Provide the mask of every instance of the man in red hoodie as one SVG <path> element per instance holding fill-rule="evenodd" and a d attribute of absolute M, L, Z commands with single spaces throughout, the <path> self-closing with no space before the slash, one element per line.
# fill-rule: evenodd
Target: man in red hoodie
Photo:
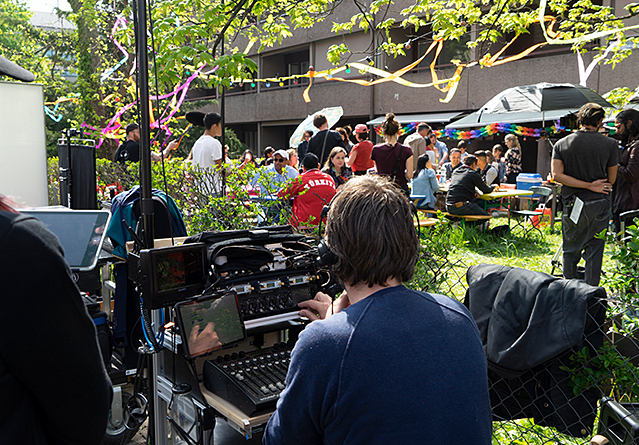
<path fill-rule="evenodd" d="M 312 153 L 307 153 L 303 161 L 303 173 L 295 180 L 291 184 L 287 189 L 279 192 L 279 196 L 284 198 L 293 199 L 293 212 L 294 216 L 292 224 L 297 226 L 301 223 L 315 225 L 319 224 L 321 212 L 324 206 L 328 204 L 336 193 L 335 183 L 331 176 L 322 172 L 318 169 L 319 163 L 317 156 Z"/>

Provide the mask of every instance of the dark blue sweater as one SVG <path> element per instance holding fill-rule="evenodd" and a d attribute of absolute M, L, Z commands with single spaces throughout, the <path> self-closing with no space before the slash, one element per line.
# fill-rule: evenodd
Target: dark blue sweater
<path fill-rule="evenodd" d="M 427 443 L 453 445 L 488 445 L 491 441 L 491 411 L 488 393 L 486 360 L 475 323 L 466 309 L 458 302 L 443 296 L 414 291 L 399 286 L 381 290 L 326 320 L 313 322 L 302 332 L 294 349 L 287 377 L 287 385 L 267 426 L 263 440 L 264 444 L 404 444 Z"/>

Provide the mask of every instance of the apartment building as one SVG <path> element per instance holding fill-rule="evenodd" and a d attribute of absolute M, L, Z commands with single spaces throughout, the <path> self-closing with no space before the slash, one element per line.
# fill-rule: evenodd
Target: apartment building
<path fill-rule="evenodd" d="M 305 103 L 302 95 L 309 82 L 307 78 L 280 82 L 235 85 L 226 92 L 223 111 L 227 126 L 235 131 L 243 142 L 260 154 L 265 147 L 288 148 L 289 137 L 303 119 L 325 107 L 341 106 L 345 112 L 338 125 L 365 123 L 379 123 L 387 112 L 395 112 L 401 123 L 426 122 L 439 129 L 458 117 L 478 109 L 493 96 L 507 88 L 544 82 L 579 84 L 578 57 L 568 46 L 546 45 L 520 60 L 489 68 L 475 66 L 464 70 L 456 94 L 448 103 L 440 102 L 447 95 L 434 88 L 412 88 L 392 82 L 366 86 L 332 80 L 314 79 L 310 93 L 311 103 Z M 255 78 L 275 78 L 304 73 L 312 66 L 317 71 L 333 68 L 326 58 L 328 47 L 345 42 L 353 53 L 350 62 L 369 60 L 378 68 L 393 72 L 406 66 L 420 58 L 432 42 L 427 29 L 420 29 L 418 33 L 400 29 L 393 30 L 391 35 L 394 42 L 411 42 L 405 57 L 392 58 L 380 52 L 374 33 L 355 32 L 341 37 L 331 33 L 332 22 L 346 21 L 357 12 L 353 3 L 343 2 L 331 17 L 309 29 L 297 30 L 292 38 L 284 39 L 281 45 L 251 54 L 260 69 Z M 639 83 L 636 71 L 639 60 L 639 51 L 635 50 L 629 58 L 614 69 L 609 65 L 597 65 L 588 79 L 587 86 L 602 95 L 616 87 L 636 87 Z M 446 42 L 436 62 L 436 70 L 440 79 L 451 77 L 456 67 L 449 62 L 453 59 L 474 60 L 474 53 L 462 42 Z M 538 163 L 546 164 L 547 150 L 538 158 L 538 152 L 543 145 L 532 138 L 522 138 L 524 171 L 539 171 Z M 530 34 L 521 36 L 507 50 L 504 57 L 517 54 L 534 44 L 544 42 L 541 30 L 535 26 Z M 433 55 L 429 54 L 417 67 L 402 77 L 419 85 L 432 82 L 430 70 Z M 472 141 L 470 151 L 489 147 L 503 140 L 504 134 Z M 340 73 L 340 77 L 374 79 L 353 69 L 350 74 Z M 506 36 L 489 50 L 493 55 L 514 36 Z M 583 57 L 587 67 L 595 53 L 586 53 Z M 392 8 L 400 11 L 406 1 L 398 0 Z M 622 8 L 629 0 L 616 1 L 616 8 Z M 219 106 L 209 106 L 204 111 L 221 111 Z M 457 141 L 443 139 L 449 147 L 455 146 Z M 529 122 L 527 126 L 540 127 L 542 122 Z M 212 92 L 219 101 L 219 94 Z"/>

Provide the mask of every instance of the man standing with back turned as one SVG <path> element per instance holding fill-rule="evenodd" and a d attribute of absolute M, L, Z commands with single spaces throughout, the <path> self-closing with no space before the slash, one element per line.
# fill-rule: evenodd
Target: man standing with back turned
<path fill-rule="evenodd" d="M 333 199 L 328 213 L 325 242 L 337 259 L 332 270 L 347 290 L 333 305 L 329 296 L 318 292 L 315 299 L 300 303 L 302 315 L 314 320 L 301 333 L 292 353 L 284 390 L 265 430 L 262 444 L 411 444 L 415 442 L 452 445 L 488 445 L 491 441 L 491 415 L 488 391 L 486 361 L 475 322 L 465 307 L 451 298 L 410 290 L 402 285 L 413 276 L 419 249 L 409 202 L 400 189 L 383 177 L 362 176 L 351 179 Z"/>
<path fill-rule="evenodd" d="M 339 146 L 346 149 L 345 143 L 340 133 L 329 129 L 328 120 L 323 114 L 314 115 L 313 124 L 319 131 L 309 140 L 307 153 L 313 153 L 318 157 L 319 163 L 322 167 L 325 163 L 329 154 L 334 147 Z"/>
<path fill-rule="evenodd" d="M 562 222 L 563 248 L 563 274 L 566 279 L 577 278 L 577 266 L 583 254 L 586 265 L 585 282 L 596 287 L 600 280 L 605 241 L 594 236 L 608 228 L 609 223 L 611 204 L 610 192 L 616 179 L 619 156 L 619 150 L 616 142 L 597 132 L 602 124 L 605 113 L 602 107 L 593 103 L 583 105 L 578 114 L 580 130 L 560 140 L 554 147 L 551 167 L 554 180 L 562 184 L 563 213 Z"/>

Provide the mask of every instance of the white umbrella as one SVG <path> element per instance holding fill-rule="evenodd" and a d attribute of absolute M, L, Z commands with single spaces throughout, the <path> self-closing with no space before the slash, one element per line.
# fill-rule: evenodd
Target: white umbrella
<path fill-rule="evenodd" d="M 308 130 L 317 131 L 313 124 L 314 117 L 318 114 L 322 114 L 326 116 L 329 128 L 333 127 L 339 120 L 343 114 L 343 109 L 340 105 L 339 107 L 333 107 L 325 108 L 308 116 L 296 129 L 290 138 L 289 143 L 289 147 L 296 148 L 303 139 L 304 132 Z"/>

